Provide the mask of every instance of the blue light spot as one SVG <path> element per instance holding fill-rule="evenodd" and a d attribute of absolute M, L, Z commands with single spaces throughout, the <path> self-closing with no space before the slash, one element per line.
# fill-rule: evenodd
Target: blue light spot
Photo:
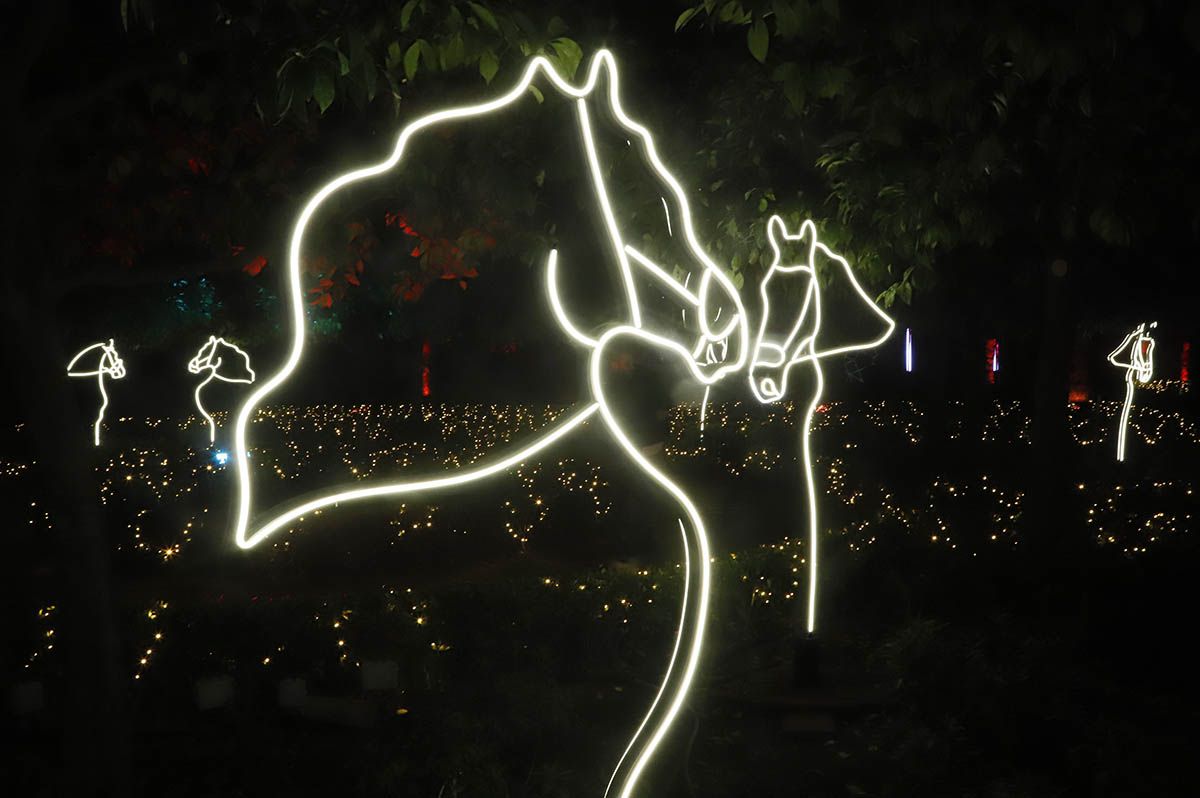
<path fill-rule="evenodd" d="M 223 450 L 218 450 L 214 455 L 214 459 L 217 464 L 222 466 L 226 464 L 229 458 L 229 453 Z"/>

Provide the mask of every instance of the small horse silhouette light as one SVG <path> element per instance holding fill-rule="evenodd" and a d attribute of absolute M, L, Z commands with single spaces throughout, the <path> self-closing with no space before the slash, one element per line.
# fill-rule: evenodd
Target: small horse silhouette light
<path fill-rule="evenodd" d="M 238 383 L 249 384 L 255 382 L 255 373 L 251 368 L 248 354 L 238 347 L 219 337 L 209 336 L 208 340 L 189 362 L 187 368 L 190 373 L 197 374 L 208 371 L 208 377 L 197 386 L 194 393 L 195 403 L 201 414 L 207 422 L 210 430 L 210 443 L 215 441 L 216 423 L 201 402 L 201 393 L 204 387 L 214 379 L 229 383 Z"/>
<path fill-rule="evenodd" d="M 847 261 L 834 253 L 818 240 L 815 224 L 810 220 L 804 222 L 797 234 L 789 234 L 781 217 L 773 215 L 767 225 L 768 239 L 774 258 L 759 288 L 763 308 L 748 377 L 751 393 L 762 403 L 776 402 L 786 395 L 792 369 L 803 364 L 811 367 L 813 386 L 802 424 L 801 449 L 807 497 L 809 565 L 807 632 L 814 633 L 818 579 L 818 526 L 817 499 L 810 443 L 811 421 L 820 401 L 824 386 L 824 377 L 820 361 L 831 356 L 874 348 L 888 339 L 895 327 L 895 322 L 872 302 L 855 277 Z M 858 300 L 884 323 L 885 330 L 873 340 L 822 349 L 822 303 L 816 261 L 818 255 L 840 267 Z M 802 305 L 793 319 L 772 313 L 772 296 L 777 300 L 788 280 L 804 280 Z M 806 256 L 803 263 L 783 263 L 783 250 L 788 242 L 806 242 Z"/>
<path fill-rule="evenodd" d="M 1153 351 L 1155 343 L 1148 330 L 1156 327 L 1157 322 L 1151 322 L 1148 327 L 1145 323 L 1138 324 L 1108 356 L 1108 361 L 1114 365 L 1125 370 L 1126 391 L 1119 422 L 1117 454 L 1117 461 L 1124 461 L 1125 457 L 1127 426 L 1134 394 L 1135 380 L 1143 384 L 1149 382 L 1153 374 Z M 1124 351 L 1126 355 L 1126 361 L 1117 359 Z"/>
<path fill-rule="evenodd" d="M 678 507 L 685 579 L 677 638 L 658 692 L 617 763 L 604 793 L 629 798 L 680 711 L 696 674 L 705 638 L 711 582 L 711 553 L 705 525 L 694 501 L 660 464 L 651 462 L 621 425 L 611 406 L 612 394 L 625 388 L 613 379 L 607 364 L 628 344 L 658 348 L 664 362 L 680 365 L 694 382 L 707 388 L 747 367 L 751 348 L 748 316 L 735 284 L 698 243 L 687 191 L 663 163 L 650 130 L 628 116 L 621 103 L 616 62 L 607 50 L 594 55 L 583 83 L 576 85 L 561 76 L 546 58 L 534 57 L 515 86 L 491 101 L 435 112 L 407 124 L 386 160 L 342 174 L 315 193 L 305 205 L 293 228 L 288 259 L 288 305 L 292 344 L 286 363 L 259 385 L 237 412 L 232 459 L 239 480 L 234 534 L 237 545 L 248 550 L 276 532 L 321 508 L 367 499 L 425 494 L 469 484 L 500 474 L 538 455 L 590 420 L 600 424 L 650 486 Z M 551 424 L 539 437 L 489 455 L 467 468 L 395 481 L 367 480 L 263 510 L 255 505 L 248 451 L 249 423 L 267 397 L 289 379 L 302 360 L 307 322 L 300 266 L 309 222 L 321 206 L 342 188 L 386 174 L 402 161 L 411 138 L 422 131 L 499 111 L 522 99 L 537 76 L 575 104 L 575 127 L 587 163 L 586 178 L 594 192 L 598 219 L 608 238 L 607 261 L 617 269 L 624 292 L 626 319 L 615 325 L 586 329 L 572 320 L 559 295 L 559 252 L 549 251 L 544 283 L 551 313 L 565 335 L 583 350 L 589 398 Z M 662 187 L 667 229 L 691 272 L 681 281 L 632 244 L 618 224 L 610 187 L 596 147 L 593 118 L 611 119 L 628 145 L 645 161 Z M 810 361 L 819 375 L 817 359 L 871 344 L 820 351 L 814 333 L 775 342 L 760 331 L 758 345 L 763 354 L 754 375 L 775 400 L 783 395 L 788 367 Z M 664 296 L 683 311 L 652 329 L 641 300 L 653 301 Z M 819 300 L 811 287 L 804 308 L 816 303 L 812 312 L 801 309 L 798 317 L 819 327 Z M 760 375 L 771 365 L 785 367 L 772 387 Z M 773 220 L 772 234 L 786 236 L 781 220 Z M 782 355 L 769 361 L 766 355 L 774 344 Z"/>
<path fill-rule="evenodd" d="M 126 377 L 126 368 L 115 347 L 114 340 L 110 339 L 107 343 L 101 342 L 90 345 L 75 355 L 67 366 L 67 375 L 73 378 L 96 377 L 102 399 L 98 414 L 93 426 L 94 434 L 94 445 L 99 446 L 100 440 L 100 429 L 108 403 L 108 396 L 104 386 L 104 380 L 106 376 L 116 380 Z M 89 370 L 86 362 L 80 366 L 80 360 L 86 360 L 85 356 L 99 353 L 99 361 Z"/>

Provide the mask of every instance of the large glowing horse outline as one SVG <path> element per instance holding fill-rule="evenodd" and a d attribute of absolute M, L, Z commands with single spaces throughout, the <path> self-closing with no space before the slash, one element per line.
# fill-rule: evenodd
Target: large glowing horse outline
<path fill-rule="evenodd" d="M 252 384 L 257 377 L 250 365 L 249 355 L 243 350 L 223 338 L 210 335 L 208 339 L 189 362 L 187 366 L 188 373 L 199 374 L 207 370 L 210 374 L 197 387 L 194 392 L 195 403 L 200 413 L 207 423 L 210 431 L 210 443 L 215 441 L 216 425 L 214 420 L 206 410 L 201 400 L 201 391 L 214 379 L 229 383 Z M 227 365 L 231 369 L 241 367 L 243 372 L 232 374 L 222 371 L 222 367 Z"/>
<path fill-rule="evenodd" d="M 75 355 L 67 366 L 67 376 L 77 378 L 96 377 L 102 400 L 93 428 L 94 434 L 94 446 L 100 446 L 100 430 L 108 403 L 108 396 L 104 386 L 104 377 L 108 376 L 115 380 L 126 377 L 126 369 L 123 361 L 119 356 L 112 338 L 107 343 L 99 342 L 86 347 Z M 98 350 L 101 357 L 93 370 L 77 371 L 76 366 L 83 357 Z"/>
<path fill-rule="evenodd" d="M 763 308 L 748 380 L 754 397 L 764 403 L 777 401 L 786 395 L 791 369 L 802 364 L 811 365 L 814 385 L 801 426 L 801 450 L 808 511 L 808 557 L 809 573 L 806 628 L 811 635 L 815 629 L 819 548 L 818 505 L 812 459 L 810 437 L 813 416 L 820 402 L 824 386 L 824 377 L 820 362 L 823 358 L 874 348 L 887 340 L 895 329 L 895 322 L 872 302 L 855 277 L 847 261 L 819 242 L 815 225 L 811 220 L 806 220 L 797 234 L 789 234 L 780 216 L 771 216 L 767 225 L 768 240 L 773 253 L 773 260 L 760 286 Z M 866 342 L 825 349 L 818 347 L 822 321 L 821 295 L 815 259 L 819 253 L 839 266 L 862 303 L 884 322 L 886 329 L 876 338 Z M 807 280 L 802 307 L 793 324 L 781 335 L 767 330 L 771 321 L 770 294 L 778 278 L 798 275 Z M 806 241 L 808 245 L 806 263 L 782 265 L 782 249 L 784 242 Z"/>
<path fill-rule="evenodd" d="M 293 338 L 286 363 L 251 394 L 238 412 L 234 433 L 234 460 L 239 492 L 234 538 L 241 548 L 252 548 L 272 533 L 312 511 L 343 502 L 428 491 L 469 483 L 509 470 L 557 441 L 597 413 L 622 449 L 651 480 L 670 494 L 683 509 L 689 524 L 679 521 L 684 543 L 686 573 L 683 608 L 674 649 L 661 688 L 614 770 L 605 795 L 617 784 L 621 798 L 629 796 L 678 713 L 690 687 L 701 654 L 710 590 L 710 552 L 704 524 L 693 502 L 682 489 L 647 460 L 621 428 L 606 401 L 601 368 L 611 347 L 633 338 L 678 354 L 698 382 L 709 385 L 746 365 L 749 334 L 745 311 L 733 282 L 709 258 L 696 239 L 686 192 L 661 162 L 651 132 L 626 115 L 620 103 L 617 67 L 611 53 L 601 50 L 592 59 L 585 82 L 577 87 L 561 77 L 546 58 L 533 57 L 516 86 L 493 101 L 433 113 L 404 127 L 390 156 L 379 164 L 345 173 L 318 190 L 304 207 L 293 229 L 288 256 L 288 284 Z M 587 338 L 569 323 L 565 328 L 572 338 L 592 349 L 588 379 L 594 401 L 518 451 L 488 465 L 437 478 L 403 481 L 345 490 L 295 505 L 251 525 L 252 492 L 248 464 L 247 426 L 262 401 L 291 375 L 300 362 L 304 347 L 305 314 L 299 266 L 304 235 L 311 218 L 324 201 L 341 188 L 388 171 L 399 162 L 412 135 L 440 123 L 482 116 L 517 102 L 538 75 L 546 77 L 557 92 L 576 101 L 578 119 L 594 185 L 629 303 L 631 322 L 607 330 L 598 339 Z M 690 292 L 623 242 L 604 186 L 585 99 L 593 93 L 603 72 L 607 78 L 609 110 L 632 142 L 635 138 L 658 177 L 666 184 L 680 211 L 681 227 L 691 254 L 704 266 L 697 293 Z M 702 333 L 694 349 L 643 328 L 631 261 L 678 288 L 676 292 L 699 311 L 716 289 L 735 307 L 720 330 L 711 329 L 705 312 L 698 313 Z M 708 344 L 721 343 L 725 352 L 733 335 L 740 343 L 731 362 L 696 361 L 692 352 L 712 353 Z M 567 318 L 556 295 L 551 292 L 551 303 L 560 322 Z M 554 285 L 556 254 L 552 251 L 547 271 L 548 285 Z M 683 666 L 676 667 L 682 651 Z"/>
<path fill-rule="evenodd" d="M 1127 426 L 1133 399 L 1136 378 L 1141 383 L 1149 382 L 1153 374 L 1153 358 L 1154 340 L 1149 334 L 1149 329 L 1156 328 L 1157 322 L 1151 322 L 1148 327 L 1145 323 L 1138 324 L 1108 356 L 1109 362 L 1125 371 L 1126 391 L 1119 422 L 1117 452 L 1117 461 L 1124 461 L 1125 457 Z M 1129 351 L 1129 360 L 1120 362 L 1117 358 L 1127 347 Z"/>
<path fill-rule="evenodd" d="M 288 286 L 293 340 L 286 363 L 247 398 L 237 415 L 234 432 L 234 464 L 238 481 L 238 501 L 234 540 L 247 550 L 306 514 L 342 502 L 431 491 L 469 483 L 504 472 L 544 450 L 597 414 L 625 454 L 681 507 L 688 523 L 679 521 L 684 544 L 685 584 L 679 629 L 665 676 L 649 709 L 618 762 L 606 789 L 606 796 L 617 785 L 620 798 L 628 798 L 682 707 L 700 658 L 708 612 L 711 554 L 704 523 L 695 505 L 685 491 L 649 461 L 620 426 L 609 405 L 603 374 L 612 347 L 629 341 L 645 343 L 678 356 L 698 383 L 708 386 L 746 366 L 750 347 L 747 314 L 734 284 L 705 253 L 696 237 L 686 192 L 661 161 L 651 133 L 627 115 L 620 104 L 617 67 L 610 52 L 601 50 L 592 58 L 586 80 L 578 87 L 563 79 L 544 57 L 533 58 L 514 88 L 492 101 L 438 112 L 416 120 L 403 129 L 389 158 L 377 164 L 343 174 L 320 189 L 306 204 L 293 228 L 288 257 Z M 258 515 L 252 524 L 252 495 L 248 459 L 247 426 L 260 405 L 300 365 L 305 339 L 305 309 L 299 267 L 305 231 L 314 213 L 336 190 L 386 172 L 399 163 L 413 134 L 441 123 L 482 116 L 517 102 L 538 75 L 546 77 L 557 92 L 576 101 L 578 121 L 596 196 L 622 277 L 631 321 L 606 330 L 598 337 L 588 336 L 572 323 L 557 293 L 557 251 L 550 251 L 546 274 L 547 295 L 555 318 L 572 340 L 590 350 L 588 381 L 593 400 L 523 448 L 489 464 L 440 477 L 392 482 L 343 490 Z M 585 99 L 594 93 L 602 73 L 608 80 L 607 107 L 630 141 L 636 143 L 677 206 L 681 230 L 689 252 L 703 267 L 695 292 L 672 278 L 667 272 L 622 239 L 604 183 Z M 634 267 L 641 269 L 695 311 L 700 332 L 692 346 L 644 328 L 634 278 Z M 724 302 L 733 306 L 723 325 L 716 327 Z"/>

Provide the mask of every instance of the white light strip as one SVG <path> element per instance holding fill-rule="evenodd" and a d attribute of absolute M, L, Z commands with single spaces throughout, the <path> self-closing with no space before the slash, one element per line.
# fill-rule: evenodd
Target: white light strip
<path fill-rule="evenodd" d="M 590 367 L 590 385 L 601 414 L 614 438 L 642 471 L 667 491 L 684 510 L 689 521 L 696 550 L 699 575 L 699 592 L 688 641 L 684 671 L 673 688 L 667 687 L 673 675 L 670 668 L 659 692 L 670 690 L 670 699 L 664 715 L 653 728 L 649 738 L 636 755 L 619 794 L 621 798 L 628 798 L 642 773 L 678 714 L 693 680 L 702 650 L 710 595 L 711 560 L 708 539 L 702 519 L 696 507 L 684 490 L 649 462 L 621 427 L 608 405 L 602 380 L 602 370 L 607 345 L 620 337 L 633 337 L 674 352 L 684 361 L 695 379 L 705 383 L 706 378 L 687 349 L 674 341 L 634 327 L 622 326 L 605 331 L 592 355 Z M 635 744 L 647 725 L 644 720 L 634 737 Z M 685 614 L 692 600 L 685 598 Z"/>
<path fill-rule="evenodd" d="M 621 236 L 612 210 L 595 146 L 590 120 L 585 101 L 581 98 L 576 102 L 580 128 L 593 181 L 593 185 L 620 268 L 630 310 L 633 325 L 640 327 L 642 323 L 639 303 L 630 268 Z"/>
<path fill-rule="evenodd" d="M 197 374 L 207 370 L 210 375 L 197 386 L 194 392 L 195 404 L 210 428 L 210 443 L 214 442 L 216 427 L 215 422 L 202 404 L 201 397 L 202 389 L 214 379 L 229 383 L 238 383 L 249 384 L 254 382 L 256 375 L 251 367 L 248 353 L 223 338 L 209 336 L 208 340 L 188 363 L 187 368 L 190 373 Z M 221 368 L 225 363 L 226 355 L 232 361 L 228 368 L 236 368 L 236 355 L 240 357 L 245 370 L 244 374 L 221 373 Z"/>
<path fill-rule="evenodd" d="M 905 337 L 905 371 L 909 373 L 913 372 L 913 345 L 911 328 L 906 328 Z"/>
<path fill-rule="evenodd" d="M 770 218 L 767 225 L 768 239 L 774 258 L 759 288 L 764 309 L 755 341 L 749 379 L 752 394 L 762 403 L 777 401 L 786 395 L 789 373 L 794 366 L 806 362 L 813 365 L 815 385 L 805 413 L 801 435 L 801 446 L 808 507 L 809 580 L 808 585 L 807 632 L 815 632 L 817 591 L 819 580 L 819 534 L 816 490 L 811 450 L 811 421 L 822 397 L 824 381 L 820 360 L 835 355 L 874 348 L 886 341 L 895 328 L 895 322 L 872 302 L 855 277 L 847 261 L 834 253 L 818 240 L 815 224 L 810 220 L 805 221 L 796 235 L 789 234 L 782 218 L 776 215 Z M 825 350 L 818 348 L 817 338 L 820 332 L 822 319 L 819 280 L 816 272 L 815 255 L 819 252 L 840 265 L 863 304 L 885 323 L 886 329 L 881 335 L 866 343 L 848 345 Z M 767 329 L 771 312 L 768 285 L 778 274 L 800 274 L 809 280 L 803 303 L 795 321 L 782 343 L 767 340 Z M 807 263 L 781 265 L 783 241 L 799 241 L 808 237 Z M 812 312 L 812 330 L 796 344 L 794 340 Z M 778 376 L 758 377 L 757 369 L 767 369 Z"/>
<path fill-rule="evenodd" d="M 110 339 L 107 344 L 100 342 L 90 345 L 76 354 L 67 366 L 67 376 L 75 378 L 96 377 L 102 401 L 93 428 L 94 446 L 100 446 L 100 430 L 108 403 L 108 398 L 103 379 L 108 376 L 115 380 L 124 378 L 126 374 L 125 365 L 115 349 L 114 339 Z M 77 364 L 86 354 L 100 349 L 100 358 L 94 370 L 82 371 L 74 370 Z"/>
<path fill-rule="evenodd" d="M 711 386 L 706 385 L 704 391 L 703 397 L 700 410 L 699 427 L 701 435 L 703 435 L 705 425 L 706 413 Z"/>
<path fill-rule="evenodd" d="M 548 257 L 546 275 L 547 293 L 553 314 L 563 331 L 574 340 L 586 347 L 595 348 L 598 344 L 597 340 L 587 336 L 578 330 L 570 320 L 562 304 L 557 287 L 557 250 L 552 248 Z"/>
<path fill-rule="evenodd" d="M 1153 376 L 1153 359 L 1154 339 L 1149 335 L 1147 326 L 1143 322 L 1125 337 L 1122 341 L 1108 356 L 1108 362 L 1125 370 L 1126 390 L 1118 427 L 1117 460 L 1122 462 L 1125 458 L 1127 426 L 1133 400 L 1135 376 L 1142 383 L 1148 382 Z M 1117 357 L 1126 347 L 1130 347 L 1130 356 L 1128 361 L 1117 361 Z M 1156 327 L 1157 322 L 1151 322 L 1149 328 Z"/>
<path fill-rule="evenodd" d="M 691 561 L 689 540 L 682 519 L 678 519 L 683 542 L 684 560 L 684 582 L 683 599 L 677 635 L 664 677 L 649 709 L 621 755 L 603 794 L 607 797 L 623 763 L 653 716 L 667 687 L 676 662 L 686 626 L 688 598 L 690 594 L 691 578 Z"/>
<path fill-rule="evenodd" d="M 390 157 L 377 164 L 345 173 L 322 187 L 306 204 L 293 228 L 288 258 L 288 284 L 293 341 L 285 364 L 246 399 L 237 416 L 234 432 L 234 463 L 238 476 L 238 503 L 234 536 L 239 547 L 250 548 L 302 515 L 342 502 L 447 488 L 491 476 L 517 465 L 563 437 L 599 409 L 611 434 L 636 464 L 683 507 L 687 516 L 685 556 L 691 562 L 691 545 L 696 546 L 699 581 L 688 579 L 677 650 L 685 651 L 685 665 L 677 680 L 673 660 L 658 694 L 669 699 L 660 718 L 657 699 L 626 750 L 633 757 L 629 770 L 620 780 L 620 798 L 627 798 L 677 715 L 693 679 L 702 647 L 710 588 L 710 559 L 707 537 L 698 511 L 681 488 L 647 462 L 620 427 L 605 401 L 600 371 L 607 344 L 619 336 L 633 336 L 681 355 L 695 380 L 707 386 L 743 367 L 749 360 L 749 333 L 746 311 L 731 279 L 707 256 L 696 237 L 686 192 L 661 161 L 651 133 L 626 115 L 619 101 L 617 68 L 611 52 L 600 50 L 592 60 L 585 83 L 577 87 L 563 80 L 544 57 L 533 58 L 517 84 L 505 94 L 489 102 L 446 110 L 417 119 L 403 129 Z M 591 349 L 590 383 L 594 401 L 521 450 L 488 466 L 440 478 L 398 482 L 338 491 L 283 510 L 272 508 L 273 516 L 251 528 L 252 498 L 247 436 L 248 424 L 263 401 L 296 370 L 303 353 L 306 324 L 300 265 L 304 236 L 312 216 L 333 193 L 346 186 L 386 172 L 399 163 L 413 134 L 439 123 L 485 115 L 518 101 L 536 76 L 543 74 L 560 93 L 576 99 L 579 124 L 598 206 L 604 215 L 612 249 L 620 265 L 632 323 L 610 329 L 599 339 L 591 338 L 572 325 L 557 293 L 557 251 L 551 251 L 547 264 L 546 287 L 553 315 L 571 339 Z M 678 222 L 693 257 L 704 266 L 699 293 L 694 294 L 647 258 L 637 260 L 698 311 L 702 336 L 695 350 L 708 352 L 705 364 L 717 366 L 707 375 L 683 345 L 641 329 L 642 319 L 631 268 L 603 180 L 585 98 L 593 93 L 602 72 L 606 74 L 608 108 L 620 126 L 639 141 L 645 156 L 660 179 L 667 185 L 679 210 Z M 709 295 L 715 283 L 721 294 L 714 320 L 719 320 L 725 303 L 732 309 L 724 328 L 715 332 L 708 325 Z M 730 337 L 737 335 L 736 356 L 727 363 Z M 649 738 L 638 745 L 647 729 Z"/>
<path fill-rule="evenodd" d="M 243 548 L 251 548 L 268 535 L 305 515 L 328 506 L 386 496 L 393 496 L 437 490 L 460 485 L 486 478 L 518 466 L 536 454 L 554 443 L 588 419 L 597 409 L 597 405 L 593 403 L 576 412 L 565 421 L 558 424 L 551 431 L 515 453 L 481 468 L 460 470 L 449 476 L 420 480 L 390 483 L 373 487 L 350 490 L 319 497 L 295 506 L 275 517 L 261 527 L 250 541 L 238 544 Z"/>

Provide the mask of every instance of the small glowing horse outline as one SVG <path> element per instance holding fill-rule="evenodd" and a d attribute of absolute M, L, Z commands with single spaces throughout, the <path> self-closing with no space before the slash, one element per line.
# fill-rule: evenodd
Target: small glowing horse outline
<path fill-rule="evenodd" d="M 600 49 L 592 59 L 584 82 L 578 86 L 566 81 L 544 57 L 533 57 L 515 87 L 491 101 L 437 112 L 415 120 L 403 129 L 390 156 L 380 163 L 342 174 L 317 191 L 303 208 L 292 231 L 288 259 L 288 289 L 292 339 L 287 361 L 248 397 L 236 416 L 232 459 L 237 475 L 238 495 L 234 537 L 240 548 L 251 549 L 277 530 L 318 509 L 350 501 L 426 492 L 462 485 L 502 473 L 531 458 L 597 415 L 618 445 L 648 478 L 676 501 L 683 513 L 679 525 L 684 545 L 685 586 L 680 619 L 673 651 L 659 690 L 613 771 L 604 795 L 616 789 L 620 798 L 629 798 L 679 712 L 691 686 L 701 656 L 708 613 L 711 553 L 704 523 L 691 497 L 643 454 L 619 424 L 609 405 L 604 367 L 613 346 L 631 341 L 648 344 L 676 356 L 698 383 L 709 386 L 747 365 L 750 338 L 746 310 L 732 281 L 712 260 L 697 241 L 686 191 L 661 161 L 651 132 L 625 114 L 620 101 L 617 65 L 611 53 Z M 438 477 L 381 483 L 345 489 L 263 512 L 254 512 L 248 457 L 248 425 L 263 401 L 295 371 L 302 357 L 305 340 L 305 314 L 300 265 L 305 233 L 312 216 L 330 196 L 343 187 L 385 173 L 398 164 L 414 134 L 442 123 L 482 116 L 517 102 L 538 75 L 546 78 L 557 92 L 575 101 L 578 125 L 589 166 L 592 185 L 624 287 L 630 319 L 593 338 L 572 322 L 558 294 L 558 252 L 552 249 L 548 257 L 545 286 L 552 313 L 568 337 L 590 351 L 588 381 L 592 400 L 522 447 L 487 464 Z M 671 229 L 667 197 L 663 197 L 670 236 L 682 235 L 689 253 L 703 268 L 694 292 L 623 239 L 613 212 L 596 149 L 586 98 L 594 96 L 604 103 L 632 146 L 637 146 L 667 190 L 680 222 Z M 698 334 L 672 337 L 644 329 L 634 276 L 635 266 L 695 312 Z M 798 354 L 798 362 L 834 353 L 821 352 L 810 355 Z M 601 75 L 607 79 L 607 93 L 596 91 Z M 719 328 L 721 309 L 732 309 Z"/>
<path fill-rule="evenodd" d="M 188 362 L 187 369 L 191 374 L 199 374 L 207 370 L 210 375 L 197 386 L 194 392 L 195 404 L 210 428 L 210 443 L 215 441 L 216 423 L 203 405 L 201 399 L 201 393 L 204 387 L 214 379 L 229 383 L 252 384 L 257 377 L 250 365 L 249 355 L 243 350 L 223 338 L 210 335 L 206 343 L 202 345 L 195 356 Z M 239 365 L 245 369 L 241 375 L 230 375 L 221 371 L 222 366 L 228 364 L 230 368 L 235 368 Z"/>
<path fill-rule="evenodd" d="M 1153 353 L 1155 342 L 1148 331 L 1156 327 L 1157 322 L 1151 322 L 1148 326 L 1144 323 L 1138 324 L 1107 357 L 1109 362 L 1125 371 L 1126 390 L 1118 429 L 1117 460 L 1122 463 L 1125 458 L 1127 425 L 1133 399 L 1135 384 L 1134 379 L 1143 384 L 1149 382 L 1153 374 Z M 1123 361 L 1116 359 L 1127 347 L 1129 351 L 1128 360 Z"/>
<path fill-rule="evenodd" d="M 787 394 L 788 380 L 792 369 L 802 364 L 811 365 L 814 385 L 802 422 L 801 447 L 808 511 L 808 551 L 809 573 L 806 627 L 810 635 L 815 631 L 819 543 L 817 500 L 810 441 L 811 422 L 822 396 L 824 381 L 821 359 L 851 352 L 872 349 L 884 343 L 895 329 L 895 322 L 871 300 L 856 279 L 847 261 L 834 253 L 818 240 L 815 224 L 810 220 L 805 221 L 796 235 L 789 234 L 780 216 L 772 216 L 767 225 L 768 240 L 773 253 L 773 260 L 760 287 L 763 309 L 748 378 L 752 393 L 760 403 L 776 402 Z M 885 325 L 886 329 L 877 337 L 867 342 L 826 349 L 818 348 L 822 319 L 821 295 L 815 260 L 818 253 L 839 265 L 857 296 Z M 780 276 L 800 275 L 808 279 L 801 310 L 794 323 L 782 338 L 767 332 L 770 319 L 770 288 Z M 808 241 L 806 264 L 781 264 L 783 241 Z M 806 323 L 811 325 L 809 333 L 801 335 Z"/>
<path fill-rule="evenodd" d="M 106 343 L 99 342 L 86 347 L 74 356 L 67 367 L 67 376 L 77 378 L 96 377 L 102 399 L 98 414 L 93 426 L 95 447 L 100 445 L 100 429 L 108 403 L 108 396 L 104 386 L 105 375 L 115 380 L 126 377 L 126 369 L 123 361 L 118 355 L 113 338 Z M 83 371 L 76 371 L 77 364 L 86 354 L 97 351 L 101 352 L 99 361 L 93 370 Z"/>

